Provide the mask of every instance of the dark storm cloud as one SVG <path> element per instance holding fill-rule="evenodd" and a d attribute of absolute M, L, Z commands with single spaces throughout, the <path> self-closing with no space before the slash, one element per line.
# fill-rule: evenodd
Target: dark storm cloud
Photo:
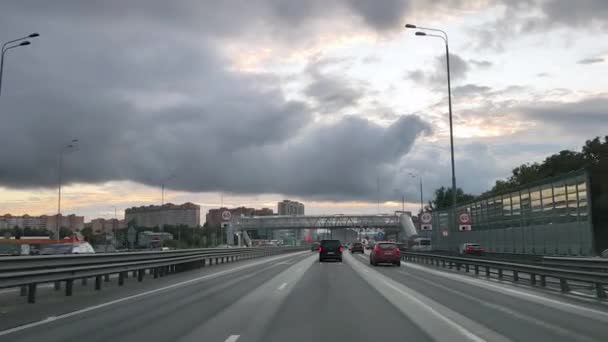
<path fill-rule="evenodd" d="M 608 126 L 608 97 L 607 95 L 584 99 L 576 102 L 563 103 L 557 102 L 542 102 L 519 107 L 517 110 L 523 118 L 531 119 L 540 122 L 546 125 L 554 126 L 566 131 L 583 133 L 595 128 Z"/>
<path fill-rule="evenodd" d="M 79 138 L 78 150 L 64 156 L 64 182 L 95 183 L 114 180 L 130 180 L 155 186 L 173 170 L 177 176 L 170 185 L 178 189 L 192 191 L 224 190 L 239 193 L 279 193 L 314 196 L 373 197 L 368 179 L 375 165 L 391 164 L 408 153 L 417 136 L 429 130 L 428 125 L 416 116 L 402 116 L 387 128 L 353 116 L 330 124 L 312 123 L 313 108 L 302 102 L 287 100 L 283 94 L 279 78 L 268 74 L 234 72 L 221 47 L 224 40 L 256 33 L 279 39 L 305 39 L 299 28 L 315 24 L 319 14 L 326 20 L 339 19 L 346 11 L 361 18 L 372 29 L 384 30 L 407 7 L 395 1 L 373 6 L 357 1 L 344 1 L 328 4 L 324 1 L 226 1 L 205 3 L 201 1 L 106 1 L 102 2 L 68 1 L 45 2 L 21 0 L 3 2 L 0 14 L 0 42 L 38 30 L 42 35 L 29 46 L 11 50 L 7 55 L 0 109 L 3 119 L 0 135 L 0 184 L 12 187 L 55 187 L 57 160 L 61 146 L 73 138 Z M 361 92 L 339 79 L 320 73 L 308 89 L 309 94 L 324 103 L 339 107 L 355 103 Z M 388 171 L 383 175 L 390 178 L 396 176 Z"/>
<path fill-rule="evenodd" d="M 604 59 L 602 58 L 586 58 L 578 61 L 577 60 L 577 64 L 595 64 L 604 62 Z"/>
<path fill-rule="evenodd" d="M 339 65 L 346 61 L 340 60 L 332 60 L 322 59 L 320 60 L 312 60 L 308 65 L 305 72 L 312 80 L 304 90 L 304 94 L 313 99 L 316 104 L 316 110 L 321 113 L 330 114 L 335 114 L 341 110 L 350 107 L 356 106 L 360 100 L 367 94 L 364 85 L 358 82 L 347 79 L 337 72 L 325 72 L 324 67 L 330 65 Z"/>

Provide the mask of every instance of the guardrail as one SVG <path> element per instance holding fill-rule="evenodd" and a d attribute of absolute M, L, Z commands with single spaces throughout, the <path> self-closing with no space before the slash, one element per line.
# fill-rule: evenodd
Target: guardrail
<path fill-rule="evenodd" d="M 543 257 L 542 262 L 543 265 L 551 266 L 556 267 L 583 270 L 593 271 L 608 272 L 608 259 L 604 258 L 592 258 L 570 257 Z"/>
<path fill-rule="evenodd" d="M 562 292 L 570 292 L 570 286 L 569 281 L 585 283 L 590 284 L 595 290 L 596 296 L 603 299 L 607 298 L 604 288 L 608 281 L 608 272 L 595 272 L 575 270 L 553 267 L 506 262 L 473 258 L 467 258 L 420 253 L 402 252 L 402 259 L 405 261 L 418 262 L 443 267 L 454 268 L 459 272 L 463 267 L 467 273 L 472 266 L 475 274 L 479 275 L 481 268 L 484 272 L 486 277 L 490 277 L 492 270 L 497 270 L 498 279 L 505 279 L 504 275 L 504 271 L 508 271 L 512 272 L 511 280 L 515 282 L 520 282 L 520 274 L 528 274 L 530 285 L 546 287 L 548 277 L 558 280 Z"/>
<path fill-rule="evenodd" d="M 298 251 L 308 249 L 303 247 L 269 247 L 265 248 L 236 248 L 214 249 L 198 249 L 146 252 L 98 254 L 8 257 L 0 258 L 0 288 L 7 288 L 20 287 L 20 296 L 28 296 L 28 303 L 35 303 L 37 284 L 54 283 L 56 291 L 61 289 L 61 282 L 65 283 L 65 296 L 72 296 L 74 280 L 80 279 L 85 286 L 89 278 L 95 278 L 95 290 L 101 290 L 102 278 L 108 283 L 112 274 L 118 274 L 118 285 L 122 287 L 125 278 L 129 277 L 129 272 L 141 282 L 144 278 L 146 271 L 155 278 L 162 277 L 170 273 L 217 264 Z"/>

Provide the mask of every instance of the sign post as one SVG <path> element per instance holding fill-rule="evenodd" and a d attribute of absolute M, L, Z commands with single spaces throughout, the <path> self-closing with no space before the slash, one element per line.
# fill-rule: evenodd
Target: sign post
<path fill-rule="evenodd" d="M 471 224 L 472 222 L 470 214 L 467 212 L 463 212 L 458 215 L 459 226 L 459 231 L 471 231 Z"/>
<path fill-rule="evenodd" d="M 421 224 L 420 229 L 423 230 L 432 230 L 432 214 L 429 212 L 425 212 L 420 215 Z"/>

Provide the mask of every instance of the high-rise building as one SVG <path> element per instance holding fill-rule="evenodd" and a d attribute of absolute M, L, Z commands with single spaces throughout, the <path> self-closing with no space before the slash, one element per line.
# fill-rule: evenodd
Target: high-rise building
<path fill-rule="evenodd" d="M 84 217 L 73 214 L 65 216 L 61 215 L 58 219 L 58 215 L 50 215 L 32 216 L 25 214 L 26 215 L 15 216 L 8 214 L 0 216 L 0 228 L 11 228 L 15 227 L 22 228 L 45 229 L 53 231 L 57 228 L 57 223 L 59 218 L 59 227 L 67 228 L 75 232 L 84 229 Z"/>
<path fill-rule="evenodd" d="M 288 215 L 292 216 L 297 215 L 304 215 L 304 204 L 296 201 L 286 200 L 281 201 L 283 202 L 278 202 L 278 215 Z"/>
<path fill-rule="evenodd" d="M 96 218 L 85 224 L 85 227 L 91 227 L 93 234 L 104 234 L 116 232 L 118 230 L 126 228 L 126 224 L 124 220 L 112 219 Z"/>
<path fill-rule="evenodd" d="M 198 227 L 200 224 L 200 206 L 189 202 L 179 205 L 168 203 L 158 207 L 154 205 L 129 208 L 125 210 L 125 222 L 128 223 L 133 220 L 137 226 L 150 228 L 157 227 L 162 227 L 166 225 L 174 226 L 183 225 L 190 227 Z"/>

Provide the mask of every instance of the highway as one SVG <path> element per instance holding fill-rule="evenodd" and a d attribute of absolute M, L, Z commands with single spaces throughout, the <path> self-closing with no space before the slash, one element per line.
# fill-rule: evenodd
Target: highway
<path fill-rule="evenodd" d="M 563 341 L 605 341 L 608 334 L 608 305 L 597 300 L 576 298 L 533 288 L 477 278 L 415 264 L 403 263 L 401 267 L 384 266 L 370 267 L 367 255 L 352 255 L 345 253 L 343 262 L 318 263 L 316 252 L 299 252 L 203 268 L 138 283 L 134 280 L 119 288 L 113 279 L 99 294 L 87 289 L 75 290 L 74 297 L 65 297 L 51 288 L 43 288 L 37 304 L 26 304 L 25 299 L 9 291 L 0 293 L 0 341 L 208 341 L 231 342 L 258 341 L 262 342 L 335 341 Z"/>

